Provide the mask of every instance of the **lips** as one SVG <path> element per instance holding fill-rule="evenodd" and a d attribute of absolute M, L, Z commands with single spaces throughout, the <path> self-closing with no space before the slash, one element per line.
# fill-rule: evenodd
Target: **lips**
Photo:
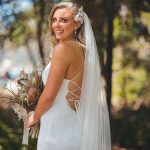
<path fill-rule="evenodd" d="M 56 34 L 60 34 L 64 32 L 61 30 L 56 30 L 55 32 Z"/>

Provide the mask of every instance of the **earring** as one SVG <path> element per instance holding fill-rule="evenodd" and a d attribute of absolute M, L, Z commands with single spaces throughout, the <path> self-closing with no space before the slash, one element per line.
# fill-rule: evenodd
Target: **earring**
<path fill-rule="evenodd" d="M 74 32 L 76 41 L 77 41 L 77 30 L 76 27 Z"/>
<path fill-rule="evenodd" d="M 74 31 L 76 37 L 77 33 L 77 29 L 75 27 L 75 33 Z"/>

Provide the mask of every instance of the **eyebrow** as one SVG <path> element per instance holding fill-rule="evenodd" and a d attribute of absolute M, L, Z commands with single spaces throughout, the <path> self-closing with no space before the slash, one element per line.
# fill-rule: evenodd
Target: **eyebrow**
<path fill-rule="evenodd" d="M 65 17 L 59 17 L 62 18 L 69 19 L 73 17 L 67 17 L 63 16 Z M 55 18 L 57 17 L 52 17 L 52 19 Z"/>

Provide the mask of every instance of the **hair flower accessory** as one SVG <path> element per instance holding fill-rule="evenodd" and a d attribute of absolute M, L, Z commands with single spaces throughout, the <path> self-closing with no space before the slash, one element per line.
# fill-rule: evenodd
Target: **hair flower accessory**
<path fill-rule="evenodd" d="M 75 22 L 79 22 L 77 21 L 81 22 L 82 25 L 83 23 L 83 15 L 84 17 L 83 7 L 80 7 L 78 11 L 78 12 L 74 17 Z"/>

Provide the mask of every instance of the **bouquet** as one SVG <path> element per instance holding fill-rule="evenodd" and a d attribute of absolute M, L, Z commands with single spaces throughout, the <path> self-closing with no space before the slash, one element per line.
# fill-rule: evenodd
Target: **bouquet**
<path fill-rule="evenodd" d="M 6 89 L 9 93 L 8 95 L 0 93 L 0 100 L 1 104 L 5 105 L 9 105 L 14 111 L 17 115 L 19 119 L 23 119 L 23 121 L 28 114 L 34 113 L 36 107 L 38 102 L 38 100 L 43 90 L 42 75 L 43 67 L 43 63 L 41 62 L 37 67 L 33 67 L 33 68 L 32 72 L 27 74 L 24 70 L 23 68 L 20 73 L 18 81 L 17 79 L 16 82 L 18 91 L 16 92 L 15 92 L 10 88 L 11 89 Z M 29 132 L 32 138 L 37 138 L 38 136 L 39 128 L 39 124 L 36 124 L 36 125 L 29 129 L 24 126 L 23 140 L 22 143 L 24 144 L 28 144 L 28 140 L 29 134 Z"/>

